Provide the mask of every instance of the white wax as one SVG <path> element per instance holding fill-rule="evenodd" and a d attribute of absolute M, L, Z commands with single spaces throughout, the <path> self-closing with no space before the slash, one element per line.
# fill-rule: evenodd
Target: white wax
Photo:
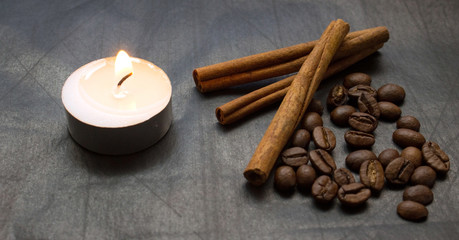
<path fill-rule="evenodd" d="M 93 126 L 108 128 L 117 128 L 131 126 L 144 122 L 162 111 L 167 105 L 171 99 L 172 89 L 170 81 L 168 77 L 163 70 L 150 62 L 142 59 L 131 57 L 133 72 L 132 76 L 125 80 L 121 87 L 117 87 L 117 83 L 121 80 L 115 73 L 115 56 L 94 61 L 83 66 L 74 72 L 66 81 L 62 90 L 62 100 L 65 107 L 68 112 L 80 121 Z"/>

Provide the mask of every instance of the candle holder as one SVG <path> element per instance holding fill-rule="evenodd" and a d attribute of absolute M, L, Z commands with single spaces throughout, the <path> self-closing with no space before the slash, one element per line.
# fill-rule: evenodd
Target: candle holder
<path fill-rule="evenodd" d="M 134 153 L 145 149 L 153 145 L 165 135 L 170 127 L 172 120 L 172 114 L 171 101 L 159 114 L 158 114 L 142 123 L 126 127 L 118 128 L 104 128 L 91 125 L 80 121 L 67 111 L 66 112 L 68 123 L 68 129 L 73 139 L 81 146 L 91 151 L 102 154 L 111 155 L 121 155 Z"/>

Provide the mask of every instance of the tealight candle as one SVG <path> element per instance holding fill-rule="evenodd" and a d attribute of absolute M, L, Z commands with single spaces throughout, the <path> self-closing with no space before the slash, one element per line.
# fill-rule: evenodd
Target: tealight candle
<path fill-rule="evenodd" d="M 172 90 L 170 80 L 164 71 L 149 61 L 128 56 L 126 52 L 120 51 L 117 56 L 96 60 L 85 65 L 73 72 L 66 81 L 62 90 L 62 99 L 67 115 L 69 132 L 73 139 L 82 146 L 92 151 L 103 154 L 116 155 L 133 153 L 144 149 L 154 144 L 164 136 L 170 127 L 172 120 L 171 100 Z"/>

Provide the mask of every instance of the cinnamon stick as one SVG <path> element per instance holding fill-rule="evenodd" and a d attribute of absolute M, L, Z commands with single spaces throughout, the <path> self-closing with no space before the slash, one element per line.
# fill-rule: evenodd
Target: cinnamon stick
<path fill-rule="evenodd" d="M 310 42 L 255 55 L 250 56 L 204 67 L 195 69 L 193 75 L 197 89 L 201 92 L 209 92 L 224 89 L 230 87 L 274 77 L 280 76 L 298 71 L 310 51 L 317 41 Z M 388 40 L 389 34 L 386 27 L 377 27 L 354 32 L 347 35 L 339 51 L 334 58 L 337 60 L 352 55 L 363 49 Z"/>
<path fill-rule="evenodd" d="M 280 152 L 288 140 L 301 119 L 329 65 L 331 61 L 349 30 L 350 25 L 339 19 L 331 22 L 308 57 L 295 77 L 280 106 L 259 144 L 253 156 L 244 172 L 245 178 L 251 183 L 255 185 L 260 185 L 265 182 Z"/>
<path fill-rule="evenodd" d="M 291 83 L 296 75 L 292 75 L 284 79 L 261 88 L 231 101 L 223 105 L 216 108 L 216 119 L 223 125 L 227 125 L 242 119 L 251 114 L 282 100 L 286 93 Z M 356 63 L 377 51 L 379 49 L 384 45 L 382 43 L 365 49 L 358 53 L 335 62 L 330 65 L 325 74 L 324 79 L 344 70 L 350 66 Z"/>
<path fill-rule="evenodd" d="M 309 42 L 303 43 L 279 49 L 232 60 L 207 66 L 195 69 L 193 73 L 195 80 L 204 81 L 238 73 L 244 72 L 269 66 L 274 65 L 293 60 L 306 55 L 310 52 L 317 42 L 317 40 Z M 370 31 L 373 31 L 380 27 L 351 32 L 346 36 L 345 40 L 359 36 Z"/>

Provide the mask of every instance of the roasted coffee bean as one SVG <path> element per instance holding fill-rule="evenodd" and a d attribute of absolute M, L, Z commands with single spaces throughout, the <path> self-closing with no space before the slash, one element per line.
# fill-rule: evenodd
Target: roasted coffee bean
<path fill-rule="evenodd" d="M 347 144 L 352 147 L 357 148 L 368 148 L 372 146 L 375 142 L 375 138 L 374 135 L 367 133 L 359 131 L 350 130 L 346 132 L 344 137 Z"/>
<path fill-rule="evenodd" d="M 388 121 L 393 122 L 399 119 L 401 115 L 401 110 L 398 106 L 391 102 L 383 101 L 382 102 L 378 102 L 378 107 L 380 111 L 380 118 Z"/>
<path fill-rule="evenodd" d="M 364 73 L 356 72 L 358 73 L 353 73 L 346 75 L 344 80 L 343 83 L 344 87 L 348 88 L 349 89 L 355 86 L 360 85 L 365 85 L 370 86 L 371 84 L 371 77 L 368 75 Z"/>
<path fill-rule="evenodd" d="M 356 112 L 356 110 L 353 106 L 347 105 L 344 105 L 336 107 L 331 113 L 330 116 L 331 121 L 335 124 L 335 125 L 343 127 L 348 125 L 349 118 L 351 115 L 352 114 Z"/>
<path fill-rule="evenodd" d="M 373 116 L 377 119 L 380 117 L 380 111 L 378 103 L 376 99 L 370 95 L 366 93 L 362 93 L 358 99 L 358 107 L 361 113 L 362 112 L 367 113 Z"/>
<path fill-rule="evenodd" d="M 403 194 L 403 200 L 406 201 L 408 200 L 413 201 L 426 205 L 430 204 L 433 200 L 433 194 L 431 190 L 431 189 L 424 185 L 415 185 L 417 186 L 413 186 L 406 188 Z"/>
<path fill-rule="evenodd" d="M 313 131 L 312 137 L 316 148 L 324 149 L 325 150 L 330 151 L 334 149 L 336 145 L 336 138 L 333 132 L 329 129 L 322 126 L 317 126 Z"/>
<path fill-rule="evenodd" d="M 405 93 L 404 89 L 400 86 L 395 84 L 387 84 L 380 87 L 377 92 L 379 102 L 380 101 L 386 101 L 394 103 L 399 104 L 403 101 L 405 97 Z"/>
<path fill-rule="evenodd" d="M 421 148 L 425 142 L 426 141 L 423 135 L 420 133 L 413 130 L 409 129 L 400 128 L 400 129 L 395 130 L 392 136 L 393 140 L 393 142 L 400 146 L 400 147 L 405 148 L 409 146 L 413 146 L 419 148 Z"/>
<path fill-rule="evenodd" d="M 346 157 L 345 162 L 347 167 L 353 171 L 358 172 L 359 172 L 362 163 L 368 160 L 377 160 L 376 156 L 372 151 L 368 150 L 358 150 L 352 152 Z"/>
<path fill-rule="evenodd" d="M 393 161 L 388 164 L 385 170 L 385 176 L 388 182 L 395 185 L 402 185 L 406 184 L 409 180 L 411 176 L 414 171 L 414 165 L 409 161 L 402 157 L 400 157 L 393 160 Z"/>
<path fill-rule="evenodd" d="M 311 133 L 312 133 L 315 127 L 319 126 L 323 126 L 323 121 L 321 117 L 318 113 L 314 112 L 310 112 L 306 113 L 301 123 L 302 128 L 305 129 Z"/>
<path fill-rule="evenodd" d="M 358 172 L 359 172 L 362 163 L 368 160 L 377 160 L 376 156 L 372 151 L 368 150 L 358 150 L 352 152 L 346 157 L 345 162 L 347 167 L 353 171 Z"/>
<path fill-rule="evenodd" d="M 297 130 L 296 130 L 292 137 L 292 146 L 297 147 L 301 147 L 307 149 L 309 145 L 310 139 L 310 133 L 305 129 L 299 129 Z"/>
<path fill-rule="evenodd" d="M 377 128 L 378 124 L 378 120 L 370 114 L 366 113 L 359 112 L 355 112 L 354 114 L 353 112 L 349 118 L 348 122 L 351 127 L 359 131 L 370 133 L 374 131 Z"/>
<path fill-rule="evenodd" d="M 308 163 L 309 159 L 308 158 L 308 153 L 304 148 L 298 147 L 293 147 L 288 149 L 287 149 L 282 152 L 281 156 L 283 163 L 287 165 L 295 168 Z"/>
<path fill-rule="evenodd" d="M 338 168 L 340 169 L 336 169 L 333 174 L 334 180 L 339 186 L 344 186 L 342 185 L 350 184 L 355 182 L 355 179 L 353 175 L 348 169 L 344 168 Z"/>
<path fill-rule="evenodd" d="M 306 108 L 306 112 L 315 112 L 319 114 L 320 115 L 324 114 L 323 113 L 324 108 L 320 100 L 313 98 L 310 103 L 307 109 Z"/>
<path fill-rule="evenodd" d="M 336 165 L 334 160 L 332 156 L 326 151 L 321 149 L 317 149 L 309 152 L 309 156 L 312 166 L 321 174 L 332 175 L 335 169 L 336 169 Z"/>
<path fill-rule="evenodd" d="M 310 191 L 311 187 L 314 182 L 316 178 L 316 173 L 313 167 L 309 165 L 303 165 L 298 168 L 296 172 L 297 184 L 298 189 L 302 190 L 303 191 Z"/>
<path fill-rule="evenodd" d="M 423 205 L 419 203 L 412 201 L 402 201 L 397 207 L 397 212 L 399 216 L 407 220 L 416 221 L 424 220 L 428 216 L 428 212 L 427 208 Z"/>
<path fill-rule="evenodd" d="M 401 157 L 403 157 L 413 163 L 414 167 L 416 168 L 422 165 L 422 152 L 418 148 L 410 146 L 402 150 L 401 155 Z"/>
<path fill-rule="evenodd" d="M 319 202 L 323 202 L 324 203 L 329 202 L 334 199 L 338 191 L 338 186 L 330 177 L 326 175 L 322 175 L 315 180 L 312 186 L 311 191 L 313 198 Z"/>
<path fill-rule="evenodd" d="M 288 166 L 281 166 L 276 170 L 274 178 L 274 183 L 277 189 L 281 191 L 287 191 L 293 189 L 296 183 L 296 176 L 295 172 L 292 167 Z"/>
<path fill-rule="evenodd" d="M 436 172 L 440 174 L 444 174 L 448 172 L 450 167 L 450 163 L 448 155 L 441 149 L 437 143 L 429 141 L 425 143 L 422 147 L 422 153 L 423 157 L 427 164 L 428 165 L 433 168 Z"/>
<path fill-rule="evenodd" d="M 371 96 L 375 98 L 377 98 L 377 91 L 373 87 L 365 85 L 361 85 L 361 84 L 353 87 L 348 90 L 348 94 L 351 100 L 357 101 L 357 100 L 363 92 L 364 93 L 368 94 Z"/>
<path fill-rule="evenodd" d="M 382 190 L 384 186 L 384 172 L 383 168 L 381 164 L 378 160 L 368 160 L 361 164 L 359 173 L 360 177 L 360 181 L 367 187 L 374 191 L 378 192 Z"/>
<path fill-rule="evenodd" d="M 347 90 L 344 86 L 338 85 L 336 85 L 331 89 L 327 98 L 327 105 L 328 109 L 333 109 L 336 107 L 347 104 L 348 99 L 348 95 Z"/>
<path fill-rule="evenodd" d="M 400 156 L 399 152 L 395 149 L 386 149 L 379 154 L 378 159 L 381 163 L 383 166 L 383 168 L 387 168 L 385 167 L 392 161 Z"/>
<path fill-rule="evenodd" d="M 340 202 L 344 205 L 351 207 L 354 207 L 360 205 L 364 203 L 371 197 L 371 193 L 370 189 L 366 188 L 362 183 L 350 183 L 352 184 L 343 185 L 338 191 L 338 198 Z"/>
<path fill-rule="evenodd" d="M 413 130 L 419 132 L 420 128 L 420 123 L 415 117 L 411 116 L 404 116 L 397 120 L 396 125 L 397 128 L 404 128 Z"/>
<path fill-rule="evenodd" d="M 435 182 L 436 178 L 436 173 L 434 169 L 428 166 L 418 166 L 414 171 L 410 179 L 411 184 L 414 185 L 425 185 L 431 188 L 432 188 Z"/>

